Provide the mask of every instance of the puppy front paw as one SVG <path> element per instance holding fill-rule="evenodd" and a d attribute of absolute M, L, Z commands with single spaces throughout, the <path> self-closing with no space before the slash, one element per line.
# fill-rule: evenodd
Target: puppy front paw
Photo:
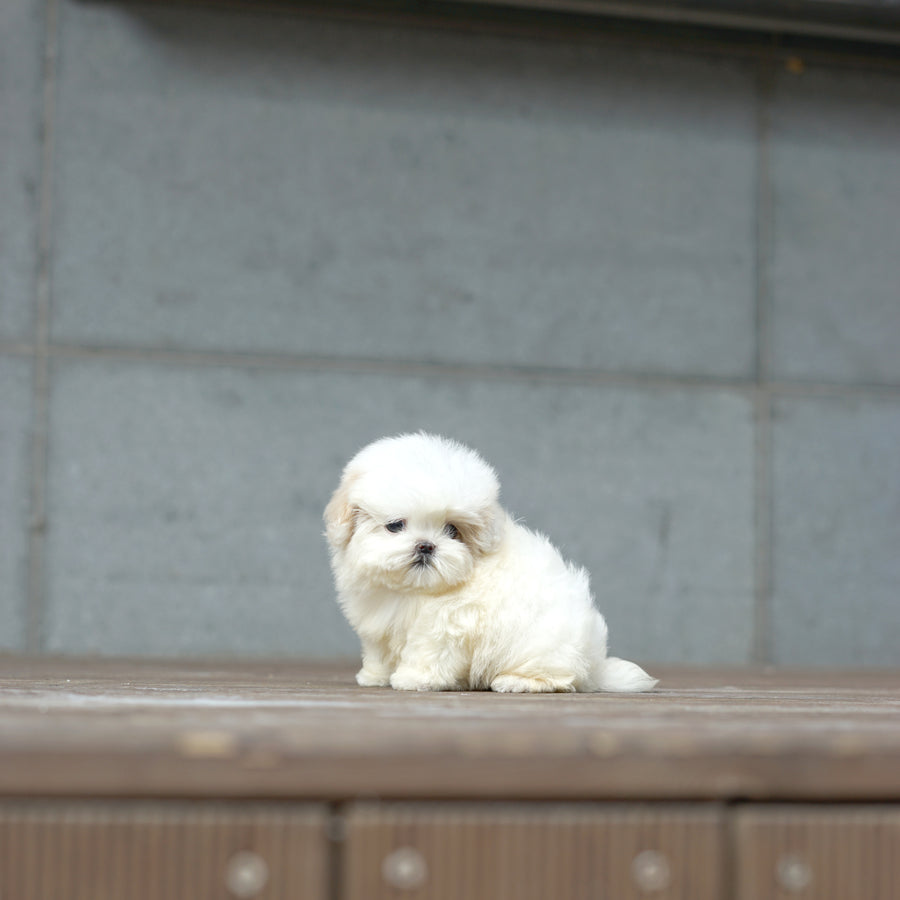
<path fill-rule="evenodd" d="M 365 687 L 386 687 L 390 685 L 390 677 L 388 671 L 375 671 L 364 667 L 356 674 L 356 680 L 359 685 Z"/>
<path fill-rule="evenodd" d="M 496 677 L 490 684 L 491 690 L 495 692 L 512 693 L 539 693 L 562 692 L 575 692 L 573 679 L 567 678 L 537 678 L 521 676 L 516 674 L 505 674 Z"/>
<path fill-rule="evenodd" d="M 394 690 L 413 691 L 441 691 L 458 689 L 458 685 L 444 682 L 430 673 L 418 671 L 408 667 L 400 667 L 390 676 L 390 685 Z"/>

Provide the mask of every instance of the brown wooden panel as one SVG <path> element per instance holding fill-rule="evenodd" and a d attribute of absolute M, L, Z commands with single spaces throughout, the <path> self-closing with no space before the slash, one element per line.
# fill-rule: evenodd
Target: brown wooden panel
<path fill-rule="evenodd" d="M 662 683 L 650 693 L 521 695 L 474 692 L 417 693 L 358 687 L 354 678 L 355 664 L 74 659 L 6 657 L 0 654 L 0 796 L 138 797 L 352 801 L 362 796 L 412 800 L 682 801 L 754 799 L 763 801 L 900 802 L 900 670 L 861 672 L 650 668 Z"/>
<path fill-rule="evenodd" d="M 309 807 L 203 805 L 155 803 L 68 803 L 0 802 L 0 898 L 12 900 L 250 900 L 324 900 L 328 896 L 326 820 L 325 810 Z"/>
<path fill-rule="evenodd" d="M 347 813 L 343 875 L 343 900 L 585 900 L 603 897 L 642 900 L 711 900 L 722 896 L 723 877 L 722 820 L 718 807 L 558 805 L 492 805 L 370 804 L 351 807 Z"/>
<path fill-rule="evenodd" d="M 835 806 L 809 807 L 751 807 L 737 812 L 736 839 L 736 869 L 739 900 L 897 900 L 900 896 L 900 806 L 845 807 Z"/>

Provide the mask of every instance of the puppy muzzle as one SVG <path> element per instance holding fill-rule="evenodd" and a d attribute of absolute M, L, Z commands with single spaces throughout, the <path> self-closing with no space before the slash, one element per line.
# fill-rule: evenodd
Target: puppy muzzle
<path fill-rule="evenodd" d="M 425 567 L 431 565 L 436 549 L 435 544 L 429 541 L 418 541 L 414 549 L 413 565 L 417 567 Z"/>

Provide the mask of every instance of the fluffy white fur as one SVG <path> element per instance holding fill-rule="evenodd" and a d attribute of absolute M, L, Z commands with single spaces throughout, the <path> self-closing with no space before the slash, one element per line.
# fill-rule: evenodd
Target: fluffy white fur
<path fill-rule="evenodd" d="M 607 625 L 593 605 L 587 571 L 566 562 L 547 539 L 515 522 L 498 504 L 499 485 L 493 469 L 474 451 L 442 437 L 420 433 L 382 439 L 362 449 L 346 466 L 339 485 L 325 511 L 326 533 L 340 606 L 362 642 L 362 664 L 356 680 L 363 686 L 390 686 L 401 691 L 485 689 L 508 692 L 597 691 L 645 691 L 657 682 L 634 663 L 606 656 Z"/>

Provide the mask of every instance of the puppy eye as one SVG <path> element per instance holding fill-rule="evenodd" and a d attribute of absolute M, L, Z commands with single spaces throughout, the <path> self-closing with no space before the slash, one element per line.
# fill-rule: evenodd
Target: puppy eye
<path fill-rule="evenodd" d="M 404 520 L 398 520 L 387 523 L 385 526 L 386 530 L 391 533 L 398 533 L 404 530 L 406 524 Z"/>
<path fill-rule="evenodd" d="M 452 523 L 447 523 L 444 527 L 443 531 L 447 535 L 452 539 L 459 539 L 460 536 L 458 528 Z"/>

